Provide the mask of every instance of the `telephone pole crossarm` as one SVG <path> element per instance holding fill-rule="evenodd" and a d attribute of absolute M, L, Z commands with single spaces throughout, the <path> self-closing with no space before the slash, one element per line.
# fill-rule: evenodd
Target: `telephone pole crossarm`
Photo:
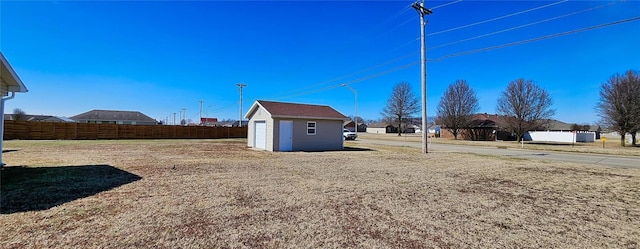
<path fill-rule="evenodd" d="M 422 6 L 422 2 L 421 1 L 417 1 L 412 4 L 412 7 L 418 11 L 421 16 L 423 16 L 428 15 L 433 13 L 433 11 Z"/>

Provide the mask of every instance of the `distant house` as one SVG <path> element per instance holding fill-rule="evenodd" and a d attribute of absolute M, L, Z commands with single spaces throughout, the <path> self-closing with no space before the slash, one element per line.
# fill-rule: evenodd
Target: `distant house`
<path fill-rule="evenodd" d="M 458 138 L 461 139 L 476 141 L 510 140 L 515 140 L 515 136 L 511 132 L 505 131 L 503 117 L 495 114 L 490 114 L 485 113 L 481 114 L 476 114 L 472 115 L 472 121 L 468 127 L 463 127 L 459 132 Z M 453 134 L 443 125 L 441 129 L 440 137 L 445 138 L 454 138 Z"/>
<path fill-rule="evenodd" d="M 86 123 L 109 124 L 121 124 L 144 125 L 157 125 L 158 121 L 138 111 L 128 111 L 106 110 L 92 110 L 87 112 L 70 117 L 70 119 L 74 120 L 79 123 Z"/>
<path fill-rule="evenodd" d="M 216 118 L 212 118 L 202 117 L 204 118 L 200 118 L 200 125 L 205 126 L 215 126 L 216 123 L 218 123 L 218 119 Z"/>
<path fill-rule="evenodd" d="M 249 122 L 248 120 L 246 121 L 241 121 L 241 127 L 247 127 Z M 239 122 L 238 121 L 234 121 L 231 126 L 232 127 L 238 127 Z"/>
<path fill-rule="evenodd" d="M 234 121 L 221 121 L 214 123 L 213 127 L 214 126 L 227 127 L 233 127 Z"/>
<path fill-rule="evenodd" d="M 270 151 L 318 151 L 339 150 L 343 150 L 343 123 L 350 119 L 329 106 L 278 102 L 257 100 L 250 108 L 244 117 L 249 119 L 248 128 L 247 145 L 250 147 Z"/>
<path fill-rule="evenodd" d="M 14 98 L 16 92 L 23 93 L 28 92 L 27 88 L 9 63 L 1 52 L 0 53 L 0 118 L 3 120 L 0 120 L 0 151 L 2 151 L 3 138 L 4 134 L 4 111 L 5 101 L 10 100 Z M 0 167 L 5 165 L 2 159 L 2 153 L 0 153 Z"/>
<path fill-rule="evenodd" d="M 503 127 L 504 127 L 502 118 L 498 115 L 494 114 L 485 114 L 476 114 L 472 116 L 472 120 L 470 126 L 465 130 L 461 134 L 464 139 L 475 141 L 482 141 L 505 140 L 512 140 L 508 138 L 512 134 L 503 132 Z"/>
<path fill-rule="evenodd" d="M 375 123 L 371 123 L 367 126 L 366 131 L 367 133 L 378 134 L 397 133 L 397 127 L 395 127 L 385 122 L 373 122 Z"/>
<path fill-rule="evenodd" d="M 26 114 L 22 115 L 10 114 L 4 114 L 4 120 L 25 121 L 47 122 L 75 122 L 75 121 L 69 118 L 65 117 L 61 117 L 49 115 L 34 115 Z"/>
<path fill-rule="evenodd" d="M 355 127 L 354 122 L 350 120 L 350 121 L 345 122 L 344 127 L 344 128 L 349 130 L 350 131 L 355 131 Z M 367 125 L 363 123 L 358 123 L 358 132 L 366 132 Z"/>
<path fill-rule="evenodd" d="M 432 134 L 436 135 L 436 133 L 438 138 L 441 132 L 441 125 L 433 124 L 429 126 L 428 127 L 428 134 Z"/>
<path fill-rule="evenodd" d="M 51 117 L 46 118 L 40 121 L 45 122 L 50 122 L 67 123 L 73 123 L 76 121 L 66 117 L 51 116 Z"/>

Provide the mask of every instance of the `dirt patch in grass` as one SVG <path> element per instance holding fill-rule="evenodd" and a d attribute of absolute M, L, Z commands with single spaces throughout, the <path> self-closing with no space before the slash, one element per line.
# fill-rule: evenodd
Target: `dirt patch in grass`
<path fill-rule="evenodd" d="M 640 171 L 531 160 L 510 160 L 494 157 L 441 153 L 420 154 L 419 149 L 376 145 L 342 151 L 315 153 L 274 153 L 245 149 L 246 140 L 142 140 L 138 141 L 8 141 L 4 147 L 20 149 L 5 155 L 5 162 L 36 168 L 60 168 L 64 165 L 106 165 L 142 178 L 106 188 L 40 209 L 28 211 L 14 210 L 0 215 L 0 243 L 4 248 L 45 247 L 97 247 L 112 248 L 135 247 L 172 248 L 194 247 L 217 248 L 347 247 L 408 248 L 517 247 L 637 248 L 640 240 Z M 27 180 L 18 178 L 6 179 L 3 171 L 2 188 Z"/>

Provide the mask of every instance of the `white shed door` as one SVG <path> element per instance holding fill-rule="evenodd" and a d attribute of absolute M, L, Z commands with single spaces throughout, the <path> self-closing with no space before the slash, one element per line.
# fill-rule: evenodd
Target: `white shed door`
<path fill-rule="evenodd" d="M 254 130 L 255 138 L 255 148 L 266 149 L 266 122 L 264 121 L 259 121 L 255 123 L 255 132 Z"/>
<path fill-rule="evenodd" d="M 282 120 L 284 121 L 280 121 L 279 138 L 279 151 L 292 151 L 293 144 L 292 144 L 293 122 L 294 121 L 286 121 Z"/>

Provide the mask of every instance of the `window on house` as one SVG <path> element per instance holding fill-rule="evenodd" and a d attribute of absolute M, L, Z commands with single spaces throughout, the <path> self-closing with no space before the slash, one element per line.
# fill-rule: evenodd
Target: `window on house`
<path fill-rule="evenodd" d="M 316 135 L 316 122 L 314 121 L 308 121 L 307 124 L 307 135 Z"/>

